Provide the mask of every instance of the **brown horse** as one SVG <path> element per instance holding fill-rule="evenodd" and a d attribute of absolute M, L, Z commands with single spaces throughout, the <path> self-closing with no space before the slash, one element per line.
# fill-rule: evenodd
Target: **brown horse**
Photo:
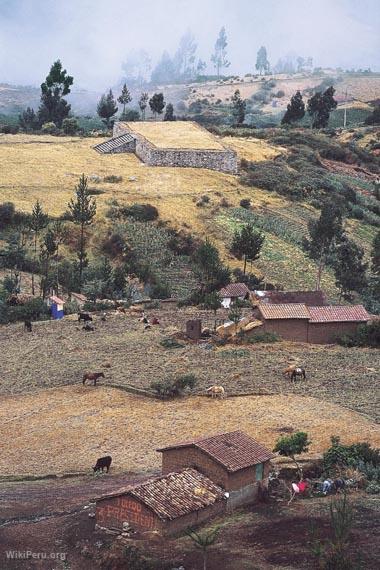
<path fill-rule="evenodd" d="M 97 372 L 93 373 L 85 373 L 83 377 L 83 385 L 85 384 L 86 380 L 89 380 L 94 382 L 94 386 L 96 386 L 96 382 L 98 378 L 102 377 L 105 378 L 105 376 L 103 372 Z"/>

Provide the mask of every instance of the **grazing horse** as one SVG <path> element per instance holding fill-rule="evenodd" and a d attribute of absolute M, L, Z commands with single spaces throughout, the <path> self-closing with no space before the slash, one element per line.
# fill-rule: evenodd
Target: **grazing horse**
<path fill-rule="evenodd" d="M 306 376 L 305 369 L 300 367 L 295 367 L 290 376 L 291 381 L 294 382 L 296 381 L 297 377 L 298 376 L 303 379 L 306 380 Z"/>
<path fill-rule="evenodd" d="M 212 398 L 216 398 L 221 397 L 219 398 L 224 399 L 225 395 L 226 395 L 225 390 L 223 386 L 219 386 L 215 385 L 210 387 L 207 389 L 207 394 L 211 396 Z"/>
<path fill-rule="evenodd" d="M 89 314 L 84 312 L 80 312 L 79 314 L 78 312 L 78 322 L 84 321 L 85 322 L 92 321 L 93 319 Z"/>
<path fill-rule="evenodd" d="M 24 323 L 24 329 L 28 332 L 32 332 L 32 324 L 30 320 L 25 320 Z"/>
<path fill-rule="evenodd" d="M 104 456 L 106 457 L 98 458 L 98 459 L 95 466 L 93 468 L 94 472 L 99 471 L 101 470 L 103 473 L 103 469 L 106 468 L 108 474 L 112 460 L 112 456 Z"/>
<path fill-rule="evenodd" d="M 103 372 L 98 372 L 94 373 L 85 373 L 82 381 L 83 385 L 85 384 L 86 380 L 89 380 L 94 382 L 94 386 L 96 386 L 96 382 L 98 378 L 102 377 L 105 378 L 105 376 Z"/>

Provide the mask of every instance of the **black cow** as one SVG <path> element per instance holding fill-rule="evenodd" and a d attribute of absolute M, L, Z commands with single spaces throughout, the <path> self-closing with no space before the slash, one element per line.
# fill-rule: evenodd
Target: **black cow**
<path fill-rule="evenodd" d="M 83 322 L 93 321 L 93 318 L 87 313 L 80 312 L 79 314 L 78 312 L 78 322 L 85 321 Z"/>
<path fill-rule="evenodd" d="M 100 469 L 103 473 L 103 469 L 106 468 L 108 473 L 112 461 L 112 457 L 110 456 L 104 456 L 106 457 L 98 458 L 98 459 L 95 466 L 93 468 L 94 472 L 100 471 Z"/>
<path fill-rule="evenodd" d="M 24 329 L 28 332 L 32 332 L 32 324 L 30 320 L 25 320 L 24 323 Z"/>

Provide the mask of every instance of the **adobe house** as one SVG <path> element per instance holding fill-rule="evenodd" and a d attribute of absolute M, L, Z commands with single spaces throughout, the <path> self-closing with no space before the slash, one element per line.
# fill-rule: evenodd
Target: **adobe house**
<path fill-rule="evenodd" d="M 236 431 L 176 444 L 157 450 L 162 453 L 162 470 L 163 474 L 181 470 L 185 468 L 194 468 L 206 476 L 230 494 L 227 503 L 228 509 L 238 506 L 254 502 L 257 498 L 261 488 L 267 487 L 270 467 L 270 460 L 274 457 L 273 453 L 246 434 L 240 431 Z"/>
<path fill-rule="evenodd" d="M 260 304 L 254 309 L 254 314 L 264 324 L 259 330 L 278 334 L 282 339 L 299 342 L 321 344 L 327 344 L 336 342 L 336 338 L 348 334 L 352 334 L 356 332 L 359 325 L 367 323 L 371 317 L 362 305 L 350 306 L 307 306 L 303 304 Z M 252 335 L 257 331 L 253 330 Z"/>
<path fill-rule="evenodd" d="M 319 290 L 311 291 L 281 291 L 273 290 L 265 291 L 255 290 L 252 296 L 254 301 L 261 304 L 291 304 L 295 303 L 300 304 L 304 304 L 307 306 L 324 306 L 328 304 L 327 301 L 326 296 L 323 291 Z"/>
<path fill-rule="evenodd" d="M 162 534 L 174 535 L 190 527 L 196 526 L 225 511 L 226 505 L 225 491 L 204 475 L 193 469 L 185 469 L 180 472 L 170 473 L 162 477 L 156 478 L 131 488 L 122 489 L 112 494 L 101 497 L 96 503 L 96 522 L 98 526 L 122 531 L 124 522 L 128 522 L 134 531 L 141 533 L 156 531 Z"/>
<path fill-rule="evenodd" d="M 254 311 L 254 315 L 264 324 L 260 328 L 260 332 L 268 332 L 278 334 L 282 339 L 297 342 L 307 342 L 308 330 L 308 325 L 310 317 L 309 311 L 305 304 L 299 304 L 295 303 L 289 304 L 262 304 L 260 303 Z M 252 333 L 255 334 L 255 329 Z"/>
<path fill-rule="evenodd" d="M 250 291 L 245 283 L 230 283 L 219 291 L 219 294 L 221 298 L 221 303 L 224 308 L 230 308 L 231 305 L 238 300 L 242 300 L 241 301 L 249 299 L 250 295 Z"/>

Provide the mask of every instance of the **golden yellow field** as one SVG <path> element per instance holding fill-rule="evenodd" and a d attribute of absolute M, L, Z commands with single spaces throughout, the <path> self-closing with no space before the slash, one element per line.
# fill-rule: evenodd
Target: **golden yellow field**
<path fill-rule="evenodd" d="M 125 123 L 129 129 L 144 136 L 148 140 L 156 146 L 160 148 L 172 148 L 209 149 L 220 150 L 224 148 L 213 135 L 206 130 L 192 122 L 177 121 L 157 122 L 148 121 L 142 122 Z"/>
<path fill-rule="evenodd" d="M 243 158 L 250 161 L 258 162 L 272 159 L 277 157 L 282 153 L 286 152 L 285 148 L 280 147 L 268 144 L 266 141 L 258 139 L 252 139 L 233 137 L 223 137 L 222 140 L 225 144 L 237 152 L 240 158 Z"/>
<path fill-rule="evenodd" d="M 134 396 L 113 388 L 99 387 L 66 386 L 28 395 L 3 397 L 0 406 L 0 438 L 3 443 L 0 461 L 1 474 L 42 474 L 60 472 L 89 471 L 99 455 L 112 454 L 114 471 L 149 471 L 159 468 L 161 456 L 154 450 L 161 446 L 209 434 L 240 429 L 272 448 L 284 427 L 305 430 L 311 438 L 310 454 L 322 452 L 328 446 L 331 434 L 342 434 L 346 443 L 367 440 L 375 446 L 380 445 L 380 430 L 378 426 L 356 413 L 333 404 L 308 397 L 290 395 L 233 397 L 222 401 L 198 396 L 165 402 Z"/>

